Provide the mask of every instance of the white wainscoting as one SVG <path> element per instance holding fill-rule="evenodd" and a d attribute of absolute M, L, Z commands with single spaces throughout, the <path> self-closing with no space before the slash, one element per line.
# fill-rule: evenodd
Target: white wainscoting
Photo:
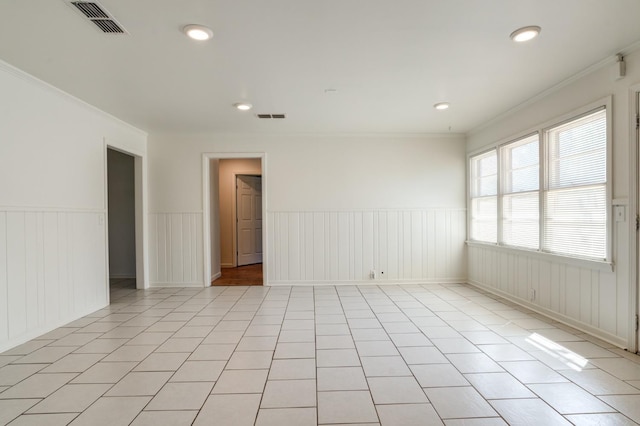
<path fill-rule="evenodd" d="M 470 245 L 468 249 L 469 265 L 468 269 L 469 283 L 482 287 L 499 295 L 504 296 L 526 306 L 623 347 L 627 344 L 627 324 L 618 320 L 620 310 L 626 311 L 627 306 L 622 306 L 617 290 L 615 273 L 585 266 L 568 264 L 550 257 L 548 260 L 531 255 L 497 247 Z M 535 289 L 535 297 L 531 294 Z M 622 298 L 623 304 L 628 303 Z"/>
<path fill-rule="evenodd" d="M 149 248 L 150 286 L 155 287 L 178 286 L 203 286 L 203 228 L 201 212 L 184 212 L 182 213 L 149 213 Z"/>
<path fill-rule="evenodd" d="M 268 284 L 366 283 L 423 282 L 466 282 L 466 263 L 464 242 L 466 235 L 466 209 L 429 209 L 422 210 L 331 211 L 311 212 L 294 211 L 268 212 Z M 376 280 L 369 278 L 372 270 L 377 272 Z"/>
<path fill-rule="evenodd" d="M 106 267 L 105 214 L 101 211 L 78 211 L 39 209 L 0 208 L 0 352 L 108 305 L 108 287 L 106 283 Z"/>

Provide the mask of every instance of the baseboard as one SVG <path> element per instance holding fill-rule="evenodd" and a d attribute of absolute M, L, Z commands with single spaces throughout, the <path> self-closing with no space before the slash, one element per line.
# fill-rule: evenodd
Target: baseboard
<path fill-rule="evenodd" d="M 264 285 L 267 286 L 353 286 L 355 285 L 360 286 L 373 285 L 377 286 L 396 285 L 408 285 L 431 284 L 441 284 L 466 283 L 467 279 L 465 278 L 449 278 L 445 279 L 421 279 L 399 280 L 366 280 L 338 281 L 313 280 L 301 281 L 289 281 L 275 280 L 265 281 Z"/>
<path fill-rule="evenodd" d="M 218 272 L 214 274 L 211 277 L 210 282 L 212 282 L 221 277 L 222 276 L 221 272 Z"/>
<path fill-rule="evenodd" d="M 109 278 L 112 279 L 135 279 L 136 277 L 136 275 L 125 275 L 109 274 Z"/>
<path fill-rule="evenodd" d="M 539 306 L 517 297 L 498 289 L 484 285 L 478 282 L 471 280 L 467 280 L 468 284 L 494 294 L 549 318 L 576 329 L 594 336 L 600 339 L 623 349 L 627 349 L 628 343 L 625 339 L 574 319 L 548 309 Z"/>
<path fill-rule="evenodd" d="M 104 305 L 102 304 L 98 304 L 86 309 L 77 314 L 65 318 L 45 326 L 39 327 L 15 338 L 0 342 L 0 353 L 4 352 L 36 338 L 76 320 L 109 306 L 109 304 Z"/>
<path fill-rule="evenodd" d="M 165 288 L 169 287 L 182 288 L 193 288 L 198 287 L 203 288 L 203 282 L 152 282 L 150 284 L 150 288 Z"/>
<path fill-rule="evenodd" d="M 234 268 L 237 266 L 232 263 L 221 263 L 221 268 Z"/>

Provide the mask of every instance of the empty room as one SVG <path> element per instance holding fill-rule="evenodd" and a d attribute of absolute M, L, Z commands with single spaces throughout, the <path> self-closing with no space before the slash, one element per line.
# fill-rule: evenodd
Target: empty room
<path fill-rule="evenodd" d="M 640 425 L 640 388 L 638 260 L 640 65 L 640 4 L 635 0 L 342 1 L 114 0 L 9 0 L 0 2 L 0 425 L 267 425 L 290 426 L 323 425 Z"/>

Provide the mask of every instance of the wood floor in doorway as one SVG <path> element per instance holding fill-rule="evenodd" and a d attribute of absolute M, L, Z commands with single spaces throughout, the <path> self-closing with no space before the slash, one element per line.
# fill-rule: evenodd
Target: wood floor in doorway
<path fill-rule="evenodd" d="M 221 268 L 222 276 L 213 282 L 212 285 L 216 286 L 220 285 L 229 286 L 239 285 L 237 286 L 258 285 L 263 285 L 262 263 L 233 268 Z"/>

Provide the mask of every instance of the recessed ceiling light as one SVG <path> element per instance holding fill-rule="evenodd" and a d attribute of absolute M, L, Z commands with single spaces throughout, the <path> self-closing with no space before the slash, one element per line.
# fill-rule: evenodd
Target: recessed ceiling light
<path fill-rule="evenodd" d="M 440 110 L 445 110 L 449 108 L 450 106 L 451 105 L 447 102 L 439 102 L 441 103 L 436 103 L 434 106 L 435 109 Z"/>
<path fill-rule="evenodd" d="M 200 25 L 193 24 L 183 27 L 183 32 L 189 37 L 195 40 L 202 41 L 211 39 L 213 36 L 212 30 L 207 27 Z"/>
<path fill-rule="evenodd" d="M 250 110 L 252 107 L 252 105 L 248 103 L 236 103 L 232 105 L 239 110 L 244 111 Z"/>
<path fill-rule="evenodd" d="M 510 37 L 513 41 L 518 42 L 525 42 L 530 40 L 538 36 L 542 28 L 538 26 L 528 26 L 524 27 L 518 29 L 511 33 Z"/>

